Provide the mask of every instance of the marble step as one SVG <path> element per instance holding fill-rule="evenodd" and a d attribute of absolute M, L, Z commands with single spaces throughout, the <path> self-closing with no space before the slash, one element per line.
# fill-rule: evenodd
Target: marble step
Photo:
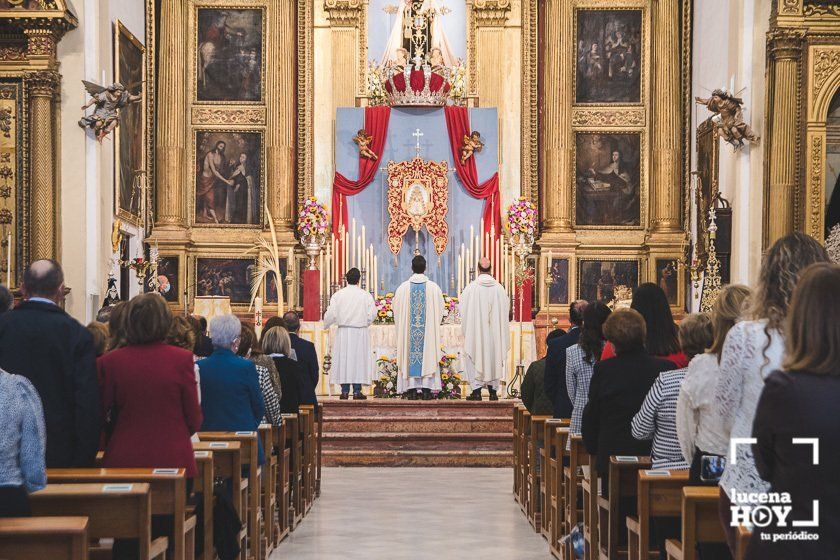
<path fill-rule="evenodd" d="M 332 416 L 414 416 L 427 418 L 431 417 L 452 416 L 491 416 L 495 417 L 504 416 L 512 418 L 512 409 L 517 400 L 503 400 L 492 402 L 486 400 L 479 402 L 460 400 L 411 401 L 400 399 L 380 399 L 370 398 L 366 401 L 340 400 L 336 397 L 320 399 L 324 406 L 324 416 L 326 420 Z"/>
<path fill-rule="evenodd" d="M 324 432 L 420 432 L 429 433 L 454 432 L 487 433 L 512 432 L 512 416 L 441 416 L 422 418 L 415 415 L 387 416 L 376 417 L 352 415 L 344 416 L 325 416 L 324 423 Z"/>
<path fill-rule="evenodd" d="M 465 450 L 450 451 L 432 450 L 399 451 L 379 450 L 332 450 L 324 449 L 322 455 L 324 466 L 331 467 L 494 467 L 513 467 L 513 456 L 511 450 L 501 451 L 487 451 Z"/>
<path fill-rule="evenodd" d="M 497 451 L 508 450 L 512 449 L 512 433 L 424 433 L 420 432 L 410 433 L 378 432 L 350 432 L 328 433 L 323 434 L 322 446 L 324 450 L 375 450 L 402 451 L 436 450 L 445 451 L 463 450 L 486 451 Z"/>

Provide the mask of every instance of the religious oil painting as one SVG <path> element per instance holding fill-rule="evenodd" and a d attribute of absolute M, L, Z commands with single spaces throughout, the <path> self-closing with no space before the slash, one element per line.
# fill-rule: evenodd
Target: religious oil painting
<path fill-rule="evenodd" d="M 251 279 L 256 265 L 254 259 L 228 258 L 198 258 L 196 262 L 196 296 L 214 296 L 229 297 L 232 304 L 249 304 L 251 295 Z"/>
<path fill-rule="evenodd" d="M 597 301 L 608 303 L 617 298 L 624 299 L 628 294 L 627 290 L 634 290 L 639 285 L 639 264 L 637 260 L 580 260 L 579 264 L 578 277 L 578 298 L 592 302 Z"/>
<path fill-rule="evenodd" d="M 277 283 L 276 278 L 274 273 L 267 273 L 265 280 L 265 302 L 267 303 L 276 304 L 278 300 Z M 279 260 L 279 264 L 280 272 L 284 279 L 285 280 L 288 270 L 287 259 L 284 258 Z M 289 296 L 286 282 L 282 282 L 283 297 L 284 303 L 288 304 L 288 298 Z"/>
<path fill-rule="evenodd" d="M 179 280 L 180 266 L 179 257 L 175 256 L 163 256 L 158 258 L 157 274 L 158 291 L 168 303 L 179 303 L 180 299 L 180 285 Z M 145 293 L 153 290 L 152 283 L 152 270 L 147 273 L 144 289 Z"/>
<path fill-rule="evenodd" d="M 142 205 L 142 196 L 143 174 L 146 170 L 145 157 L 145 103 L 130 103 L 120 111 L 120 123 L 116 132 L 115 151 L 116 155 L 115 172 L 115 211 L 119 217 L 138 226 Z M 145 57 L 143 44 L 118 20 L 115 25 L 115 51 L 114 62 L 117 82 L 121 83 L 129 93 L 136 94 L 145 91 Z"/>
<path fill-rule="evenodd" d="M 679 304 L 678 283 L 678 276 L 679 270 L 677 261 L 673 259 L 656 259 L 656 282 L 665 293 L 669 304 L 675 306 Z"/>
<path fill-rule="evenodd" d="M 575 168 L 576 196 L 576 225 L 581 226 L 605 226 L 632 227 L 640 225 L 641 165 L 640 135 L 636 133 L 617 133 L 613 134 L 591 133 L 576 133 L 576 164 Z"/>
<path fill-rule="evenodd" d="M 200 8 L 198 12 L 198 34 L 196 70 L 196 92 L 198 101 L 217 102 L 258 102 L 262 99 L 263 81 L 263 29 L 264 13 L 262 9 Z"/>
<path fill-rule="evenodd" d="M 569 303 L 569 260 L 553 258 L 551 261 L 549 271 L 549 284 L 548 291 L 549 303 L 552 305 L 564 305 Z"/>
<path fill-rule="evenodd" d="M 576 103 L 637 103 L 641 102 L 642 34 L 642 10 L 595 10 L 583 9 L 577 10 Z"/>
<path fill-rule="evenodd" d="M 242 225 L 259 226 L 262 222 L 261 216 L 262 160 L 262 136 L 260 132 L 197 131 L 196 138 L 195 223 L 206 225 Z"/>

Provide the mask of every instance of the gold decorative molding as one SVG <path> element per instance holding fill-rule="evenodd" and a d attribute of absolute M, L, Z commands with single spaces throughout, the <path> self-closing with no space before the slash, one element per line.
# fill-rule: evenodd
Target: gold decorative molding
<path fill-rule="evenodd" d="M 191 121 L 193 125 L 266 125 L 266 107 L 236 107 L 230 108 L 212 107 L 192 106 Z"/>
<path fill-rule="evenodd" d="M 364 15 L 364 8 L 367 4 L 362 0 L 324 0 L 324 9 L 330 22 L 331 26 L 349 27 L 358 28 Z"/>
<path fill-rule="evenodd" d="M 500 27 L 505 25 L 511 8 L 511 0 L 474 0 L 472 12 L 475 19 L 475 24 L 480 27 Z"/>
<path fill-rule="evenodd" d="M 828 78 L 840 68 L 840 48 L 836 47 L 834 48 L 815 49 L 813 52 L 813 60 L 812 64 L 813 70 L 812 99 L 817 99 Z"/>
<path fill-rule="evenodd" d="M 302 206 L 304 199 L 312 193 L 314 188 L 313 171 L 313 106 L 314 72 L 313 51 L 314 47 L 313 32 L 313 3 L 305 0 L 297 0 L 297 128 L 296 145 L 297 164 L 296 168 L 297 180 L 296 198 L 298 206 Z M 288 219 L 288 226 L 293 226 L 293 219 Z"/>
<path fill-rule="evenodd" d="M 802 0 L 780 0 L 779 5 L 779 13 L 782 15 L 798 15 L 802 13 Z"/>
<path fill-rule="evenodd" d="M 811 137 L 810 158 L 808 166 L 809 214 L 807 221 L 809 225 L 807 233 L 817 239 L 822 239 L 823 233 L 823 218 L 824 206 L 823 201 L 825 156 L 823 136 L 818 134 Z"/>
<path fill-rule="evenodd" d="M 644 126 L 646 122 L 644 109 L 639 109 L 635 108 L 622 110 L 622 109 L 588 109 L 575 108 L 572 114 L 572 125 L 576 127 L 639 127 Z"/>
<path fill-rule="evenodd" d="M 0 61 L 8 62 L 11 61 L 22 61 L 26 60 L 26 47 L 22 45 L 4 45 L 0 47 Z"/>
<path fill-rule="evenodd" d="M 824 16 L 840 16 L 840 4 L 826 5 L 820 5 L 810 4 L 805 6 L 804 7 L 804 13 L 805 17 Z"/>
<path fill-rule="evenodd" d="M 539 127 L 538 70 L 537 66 L 538 58 L 538 7 L 537 0 L 523 0 L 521 4 L 521 43 L 522 47 L 521 110 L 521 130 L 520 184 L 522 195 L 530 198 L 537 209 L 541 207 L 541 196 L 539 190 Z"/>
<path fill-rule="evenodd" d="M 52 30 L 40 28 L 33 28 L 24 30 L 27 40 L 27 54 L 28 58 L 44 57 L 52 59 L 55 57 L 56 51 L 57 40 Z"/>

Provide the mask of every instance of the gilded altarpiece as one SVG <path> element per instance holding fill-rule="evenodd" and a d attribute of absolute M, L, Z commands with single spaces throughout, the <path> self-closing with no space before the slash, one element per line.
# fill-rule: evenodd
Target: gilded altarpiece
<path fill-rule="evenodd" d="M 540 252 L 570 260 L 567 301 L 611 291 L 593 289 L 593 263 L 635 263 L 635 274 L 616 274 L 637 283 L 657 281 L 665 267 L 669 267 L 670 300 L 676 310 L 685 299 L 683 259 L 687 245 L 686 200 L 689 103 L 691 1 L 685 0 L 540 0 L 531 3 L 537 14 L 537 89 L 539 93 L 539 168 L 541 224 Z M 537 279 L 543 312 L 549 289 L 554 289 L 545 265 L 538 270 Z"/>

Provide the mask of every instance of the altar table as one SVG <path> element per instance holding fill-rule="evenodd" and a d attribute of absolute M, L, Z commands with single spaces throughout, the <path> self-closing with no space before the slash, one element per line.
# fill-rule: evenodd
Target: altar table
<path fill-rule="evenodd" d="M 525 323 L 511 322 L 510 327 L 510 351 L 507 358 L 506 373 L 503 383 L 507 384 L 513 379 L 517 365 L 521 362 L 527 371 L 528 366 L 537 359 L 535 332 L 533 323 Z M 302 322 L 300 337 L 310 341 L 315 345 L 321 367 L 321 378 L 317 388 L 318 395 L 333 395 L 333 386 L 323 371 L 323 357 L 330 352 L 336 328 L 324 329 L 323 322 Z M 395 325 L 375 324 L 369 327 L 370 332 L 374 370 L 371 374 L 372 379 L 376 378 L 376 362 L 382 355 L 393 359 L 396 355 L 396 346 L 397 334 Z M 441 327 L 441 335 L 445 353 L 457 356 L 454 366 L 457 371 L 463 373 L 462 357 L 464 342 L 460 324 L 446 324 Z M 499 392 L 504 392 L 504 385 Z"/>

